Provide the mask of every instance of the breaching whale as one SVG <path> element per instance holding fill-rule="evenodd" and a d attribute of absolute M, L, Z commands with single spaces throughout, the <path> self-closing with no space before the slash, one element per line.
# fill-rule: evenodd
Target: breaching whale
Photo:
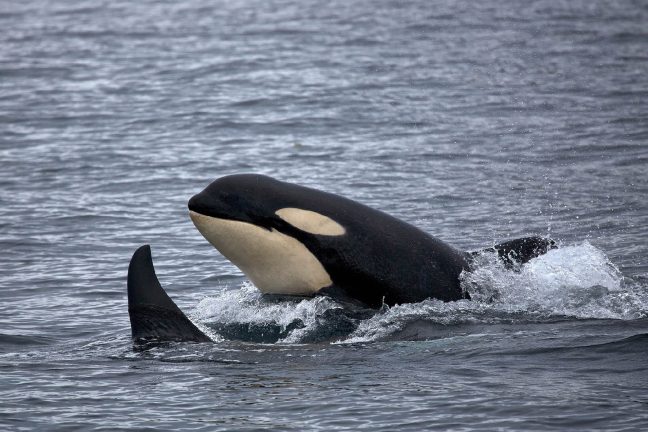
<path fill-rule="evenodd" d="M 191 219 L 204 237 L 243 272 L 260 291 L 271 294 L 294 295 L 330 294 L 356 300 L 372 307 L 417 302 L 430 298 L 451 301 L 469 297 L 460 286 L 459 274 L 470 267 L 473 254 L 461 251 L 415 227 L 385 213 L 340 196 L 254 174 L 242 174 L 219 178 L 189 200 L 188 206 Z M 496 245 L 492 249 L 509 261 L 513 258 L 522 264 L 553 246 L 553 241 L 537 237 L 530 237 Z"/>
<path fill-rule="evenodd" d="M 224 256 L 239 268 L 261 292 L 268 294 L 309 296 L 326 295 L 376 308 L 384 304 L 391 305 L 418 302 L 429 298 L 450 301 L 469 298 L 469 294 L 462 289 L 459 277 L 462 271 L 469 270 L 476 252 L 463 252 L 411 225 L 376 209 L 337 195 L 255 174 L 238 174 L 217 179 L 188 201 L 190 218 L 202 235 Z M 200 341 L 207 337 L 195 327 L 168 297 L 155 277 L 149 249 L 139 249 L 133 257 L 129 271 L 129 307 L 134 338 L 156 338 L 162 340 L 189 340 Z M 484 250 L 497 253 L 506 265 L 522 264 L 554 247 L 553 240 L 538 237 L 528 237 L 502 243 Z M 172 318 L 163 331 L 154 328 L 155 314 L 161 311 L 159 321 Z M 149 274 L 141 281 L 131 277 L 131 273 Z M 131 298 L 145 298 L 138 303 L 131 302 Z M 156 294 L 150 296 L 142 293 L 150 290 Z"/>

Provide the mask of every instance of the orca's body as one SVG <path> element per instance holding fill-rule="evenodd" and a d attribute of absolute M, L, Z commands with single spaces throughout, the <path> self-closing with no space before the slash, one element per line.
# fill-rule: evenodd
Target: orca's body
<path fill-rule="evenodd" d="M 190 216 L 198 229 L 222 254 L 240 268 L 263 293 L 303 295 L 332 294 L 357 300 L 372 307 L 417 302 L 429 298 L 451 301 L 469 297 L 460 287 L 459 274 L 470 267 L 471 254 L 460 251 L 413 226 L 382 212 L 340 196 L 276 180 L 266 176 L 245 174 L 224 177 L 215 181 L 189 201 Z M 524 249 L 525 255 L 517 257 L 519 261 L 525 261 L 546 251 L 551 241 L 535 237 L 507 243 L 512 251 Z"/>
<path fill-rule="evenodd" d="M 310 295 L 333 292 L 377 308 L 383 303 L 390 305 L 420 301 L 430 297 L 448 301 L 464 298 L 458 278 L 461 271 L 468 268 L 467 255 L 415 227 L 384 213 L 340 196 L 280 181 L 262 175 L 235 175 L 216 180 L 189 201 L 190 215 L 199 231 L 227 258 L 240 268 L 263 293 Z"/>
<path fill-rule="evenodd" d="M 203 236 L 242 271 L 260 291 L 271 294 L 288 295 L 329 295 L 375 307 L 416 302 L 431 298 L 448 301 L 470 298 L 460 285 L 459 275 L 470 267 L 472 254 L 460 251 L 413 226 L 384 213 L 340 196 L 280 181 L 261 175 L 244 174 L 224 177 L 215 181 L 188 202 L 190 217 Z M 489 250 L 498 253 L 506 264 L 523 263 L 555 246 L 553 241 L 538 237 L 529 237 L 497 245 Z M 131 271 L 135 271 L 132 262 L 129 271 L 129 302 L 131 297 Z M 194 330 L 189 330 L 189 340 L 198 340 Z M 179 339 L 174 335 L 170 340 Z"/>

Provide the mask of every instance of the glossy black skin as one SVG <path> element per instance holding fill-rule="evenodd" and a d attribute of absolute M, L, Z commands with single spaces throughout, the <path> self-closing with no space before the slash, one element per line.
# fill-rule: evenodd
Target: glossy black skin
<path fill-rule="evenodd" d="M 188 209 L 204 215 L 246 222 L 268 229 L 275 229 L 301 241 L 321 263 L 330 275 L 333 285 L 322 290 L 321 294 L 330 294 L 358 300 L 372 307 L 379 307 L 384 303 L 391 305 L 416 302 L 429 298 L 451 301 L 469 297 L 462 291 L 459 281 L 459 274 L 469 267 L 469 255 L 454 248 L 415 227 L 382 212 L 337 195 L 276 180 L 263 175 L 243 174 L 220 178 L 212 183 L 204 190 L 190 199 Z M 288 207 L 313 211 L 329 217 L 344 227 L 347 233 L 340 236 L 330 236 L 310 234 L 292 226 L 277 216 L 275 211 Z"/>

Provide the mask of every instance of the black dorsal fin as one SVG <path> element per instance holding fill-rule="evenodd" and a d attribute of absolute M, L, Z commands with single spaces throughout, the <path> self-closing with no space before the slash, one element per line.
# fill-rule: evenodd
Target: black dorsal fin
<path fill-rule="evenodd" d="M 128 304 L 133 340 L 137 342 L 157 342 L 180 341 L 207 342 L 212 341 L 191 322 L 166 293 L 160 284 L 156 275 L 152 261 L 150 245 L 144 245 L 137 249 L 131 259 L 128 271 L 127 289 L 128 293 Z"/>

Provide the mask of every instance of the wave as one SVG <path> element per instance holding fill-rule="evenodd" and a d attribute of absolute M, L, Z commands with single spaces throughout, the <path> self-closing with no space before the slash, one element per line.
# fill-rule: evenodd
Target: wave
<path fill-rule="evenodd" d="M 233 340 L 260 343 L 283 343 L 287 344 L 323 342 L 346 343 L 372 342 L 401 336 L 409 339 L 407 327 L 425 328 L 422 333 L 429 336 L 446 332 L 449 327 L 467 324 L 490 324 L 547 322 L 569 319 L 607 319 L 630 320 L 648 317 L 648 295 L 645 287 L 638 282 L 624 277 L 601 250 L 586 242 L 562 247 L 532 260 L 515 271 L 508 269 L 491 253 L 479 256 L 476 268 L 461 275 L 462 287 L 470 293 L 472 299 L 446 303 L 431 299 L 418 303 L 384 307 L 378 311 L 359 308 L 351 308 L 327 297 L 280 299 L 264 296 L 250 284 L 246 283 L 240 289 L 224 291 L 213 297 L 203 299 L 198 305 L 195 317 L 207 326 L 210 334 L 216 341 Z"/>
<path fill-rule="evenodd" d="M 586 241 L 578 245 L 567 246 L 552 250 L 521 267 L 518 271 L 508 271 L 495 257 L 482 255 L 481 261 L 475 270 L 461 274 L 462 286 L 469 291 L 475 302 L 488 304 L 497 309 L 544 315 L 559 315 L 578 318 L 636 319 L 646 316 L 648 300 L 645 290 L 632 280 L 624 277 L 618 269 L 603 252 Z"/>

